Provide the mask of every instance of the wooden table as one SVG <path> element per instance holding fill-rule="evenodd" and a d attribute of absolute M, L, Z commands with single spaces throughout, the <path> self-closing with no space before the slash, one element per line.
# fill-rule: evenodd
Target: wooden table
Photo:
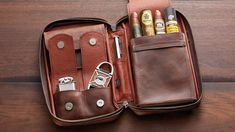
<path fill-rule="evenodd" d="M 40 81 L 38 61 L 38 47 L 39 49 L 38 39 L 43 28 L 49 23 L 56 20 L 73 17 L 94 17 L 103 18 L 111 22 L 115 22 L 121 17 L 126 15 L 126 8 L 127 0 L 71 0 L 68 2 L 65 0 L 49 0 L 39 1 L 33 0 L 29 1 L 25 0 L 13 0 L 9 1 L 1 1 L 0 4 L 0 98 L 0 131 L 4 132 L 25 131 L 39 132 L 68 131 L 92 131 L 99 132 L 108 131 L 117 132 L 122 131 L 133 132 L 144 131 L 148 132 L 163 131 L 234 131 L 235 127 L 235 28 L 235 4 L 234 0 L 208 0 L 204 1 L 194 0 L 172 0 L 172 4 L 186 16 L 191 24 L 193 30 L 203 81 L 203 85 L 204 97 L 201 106 L 191 112 L 165 114 L 143 117 L 138 117 L 130 111 L 124 112 L 119 119 L 111 123 L 88 126 L 80 126 L 64 128 L 55 126 L 49 116 L 49 115 L 42 92 Z"/>

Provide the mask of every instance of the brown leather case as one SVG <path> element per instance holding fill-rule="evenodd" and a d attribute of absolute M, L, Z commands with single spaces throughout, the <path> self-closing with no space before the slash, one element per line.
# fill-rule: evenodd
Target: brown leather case
<path fill-rule="evenodd" d="M 49 111 L 55 123 L 60 126 L 83 125 L 92 124 L 111 121 L 117 118 L 124 110 L 128 108 L 138 115 L 145 115 L 157 113 L 191 110 L 199 105 L 202 97 L 202 89 L 201 80 L 192 32 L 189 24 L 184 15 L 177 11 L 178 22 L 180 27 L 180 33 L 167 34 L 152 36 L 145 36 L 137 38 L 132 38 L 128 17 L 131 13 L 135 12 L 140 13 L 142 9 L 160 10 L 161 12 L 171 4 L 168 0 L 150 0 L 146 1 L 140 0 L 130 0 L 128 6 L 128 15 L 120 19 L 115 26 L 104 20 L 95 18 L 74 18 L 62 20 L 51 23 L 45 28 L 40 40 L 40 71 L 43 90 Z M 107 87 L 88 89 L 90 79 L 97 65 L 105 61 L 110 62 L 114 68 L 114 72 L 110 83 Z M 76 90 L 67 91 L 58 91 L 58 80 L 63 77 L 74 77 Z M 114 37 L 119 36 L 121 47 L 121 58 L 117 59 Z M 90 44 L 91 39 L 95 39 L 95 45 Z M 99 107 L 100 100 L 103 106 Z M 69 111 L 66 107 L 70 108 Z"/>

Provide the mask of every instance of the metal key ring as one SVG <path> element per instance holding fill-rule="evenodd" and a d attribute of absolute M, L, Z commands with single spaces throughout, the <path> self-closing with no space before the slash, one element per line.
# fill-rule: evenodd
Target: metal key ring
<path fill-rule="evenodd" d="M 111 72 L 109 73 L 112 77 L 114 70 L 113 65 L 110 63 L 105 61 L 101 63 L 95 68 L 98 70 L 100 70 L 100 67 L 103 65 L 108 64 L 110 66 L 111 70 Z"/>
<path fill-rule="evenodd" d="M 114 72 L 114 69 L 112 64 L 108 62 L 104 61 L 105 62 L 102 62 L 96 67 L 94 72 L 88 84 L 88 88 L 86 89 L 90 89 L 91 87 L 95 88 L 93 87 L 107 87 L 109 84 Z M 109 65 L 111 71 L 107 71 L 103 69 L 100 68 L 104 65 Z"/>

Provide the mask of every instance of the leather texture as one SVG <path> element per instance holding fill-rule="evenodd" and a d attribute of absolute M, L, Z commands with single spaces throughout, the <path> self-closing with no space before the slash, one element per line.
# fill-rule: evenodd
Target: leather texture
<path fill-rule="evenodd" d="M 48 47 L 50 62 L 50 71 L 52 84 L 52 88 L 53 94 L 58 90 L 58 80 L 63 77 L 68 77 L 66 76 L 72 77 L 76 80 L 77 80 L 76 84 L 77 88 L 82 88 L 83 83 L 79 80 L 79 77 L 81 77 L 81 74 L 78 73 L 76 67 L 76 63 L 75 52 L 74 48 L 73 39 L 71 36 L 64 34 L 59 34 L 55 36 L 48 40 Z M 63 42 L 64 46 L 63 48 L 58 48 L 58 44 Z"/>
<path fill-rule="evenodd" d="M 73 36 L 73 43 L 76 50 L 80 49 L 80 39 L 81 35 L 82 35 L 87 32 L 97 32 L 103 34 L 106 32 L 103 24 L 93 25 L 95 24 L 86 25 L 88 24 L 85 23 L 81 24 L 75 24 L 63 26 L 55 27 L 49 31 L 45 32 L 44 31 L 45 44 L 48 49 L 48 40 L 53 37 L 59 34 L 66 34 L 72 36 Z"/>
<path fill-rule="evenodd" d="M 185 48 L 185 36 L 181 33 L 176 33 L 174 34 L 158 35 L 151 37 L 147 37 L 149 36 L 133 39 L 131 40 L 132 61 L 134 77 L 136 100 L 135 102 L 137 106 L 143 107 L 148 106 L 163 106 L 184 104 L 193 102 L 197 100 L 194 82 L 192 72 L 191 70 L 189 57 Z"/>
<path fill-rule="evenodd" d="M 46 27 L 40 42 L 40 70 L 44 94 L 49 111 L 52 116 L 55 123 L 61 126 L 82 125 L 93 124 L 112 121 L 118 117 L 125 108 L 129 107 L 132 111 L 138 115 L 145 115 L 159 113 L 189 110 L 198 106 L 202 97 L 201 80 L 193 38 L 190 27 L 185 17 L 179 12 L 177 12 L 178 19 L 181 33 L 167 34 L 148 37 L 148 36 L 132 39 L 128 18 L 123 19 L 117 23 L 117 29 L 111 31 L 111 27 L 107 22 L 100 19 L 82 18 L 77 18 L 59 21 L 53 23 Z M 114 73 L 109 87 L 105 88 L 96 88 L 87 90 L 87 86 L 90 78 L 98 64 L 104 61 L 108 61 L 114 65 Z M 135 11 L 137 13 L 144 9 L 149 9 L 153 10 L 158 9 L 162 11 L 171 4 L 168 0 L 147 0 L 144 5 L 142 0 L 130 0 L 128 7 L 128 15 Z M 65 76 L 72 76 L 75 80 L 77 89 L 73 91 L 58 92 L 58 79 Z M 114 37 L 119 36 L 121 47 L 121 58 L 117 59 Z M 65 104 L 69 102 L 73 104 L 72 110 L 65 110 Z M 96 103 L 101 99 L 104 101 L 104 106 L 98 107 Z M 64 48 L 58 48 L 58 42 L 64 41 Z M 90 44 L 91 38 L 96 40 L 95 46 Z"/>
<path fill-rule="evenodd" d="M 86 32 L 88 33 L 84 33 L 80 38 L 81 55 L 82 63 L 82 78 L 84 82 L 84 90 L 87 89 L 89 81 L 97 66 L 102 62 L 107 61 L 107 53 L 105 40 L 105 36 L 104 32 L 103 34 L 96 32 Z M 95 39 L 96 43 L 94 46 L 89 43 L 89 42 L 91 39 Z"/>
<path fill-rule="evenodd" d="M 108 34 L 108 41 L 107 46 L 109 62 L 111 62 L 114 66 L 114 70 L 115 70 L 114 74 L 112 78 L 113 96 L 115 104 L 117 105 L 123 102 L 124 101 L 132 101 L 132 94 L 133 96 L 131 89 L 133 87 L 132 78 L 132 73 L 130 67 L 129 47 L 129 44 L 127 40 L 127 35 L 125 31 L 125 24 L 124 24 L 120 26 L 116 32 Z M 114 37 L 116 36 L 119 36 L 121 48 L 121 57 L 122 58 L 118 59 L 116 53 L 116 49 L 114 41 Z M 120 81 L 120 86 L 117 86 L 116 82 L 119 81 Z"/>
<path fill-rule="evenodd" d="M 71 91 L 57 92 L 55 95 L 55 102 L 56 112 L 57 116 L 63 119 L 73 120 L 80 119 L 88 118 L 105 114 L 111 113 L 115 111 L 115 107 L 113 105 L 111 96 L 111 92 L 110 88 L 100 88 L 96 89 L 93 89 L 80 92 L 76 91 Z M 72 103 L 73 105 L 72 109 L 69 111 L 65 109 L 65 104 L 68 103 Z M 100 100 L 104 101 L 104 103 L 102 107 L 98 107 L 97 105 L 97 101 L 98 101 Z"/>

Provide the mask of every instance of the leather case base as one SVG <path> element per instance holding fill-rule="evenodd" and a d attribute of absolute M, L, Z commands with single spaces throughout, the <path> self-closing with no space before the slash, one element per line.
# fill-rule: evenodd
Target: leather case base
<path fill-rule="evenodd" d="M 126 16 L 119 20 L 116 25 L 111 25 L 105 20 L 93 18 L 76 18 L 58 21 L 51 23 L 45 28 L 40 40 L 40 71 L 44 94 L 49 111 L 55 123 L 60 126 L 83 125 L 107 122 L 117 119 L 124 109 L 129 108 L 138 115 L 145 115 L 159 113 L 189 110 L 198 106 L 202 97 L 201 80 L 192 32 L 189 24 L 186 18 L 179 12 L 177 12 L 178 21 L 180 29 L 179 33 L 168 34 L 152 36 L 145 36 L 138 38 L 133 38 L 128 17 Z M 99 64 L 106 61 L 112 63 L 114 70 L 111 81 L 107 87 L 88 89 L 90 79 Z M 153 11 L 157 9 L 162 11 L 171 4 L 166 0 L 149 0 L 144 6 L 140 0 L 132 1 L 128 4 L 128 16 L 134 11 L 138 13 L 145 8 L 151 9 Z M 75 90 L 65 91 L 59 91 L 58 79 L 68 76 L 73 77 L 74 81 Z M 117 58 L 114 38 L 118 35 L 121 46 L 121 58 Z M 90 41 L 95 39 L 95 43 Z"/>

